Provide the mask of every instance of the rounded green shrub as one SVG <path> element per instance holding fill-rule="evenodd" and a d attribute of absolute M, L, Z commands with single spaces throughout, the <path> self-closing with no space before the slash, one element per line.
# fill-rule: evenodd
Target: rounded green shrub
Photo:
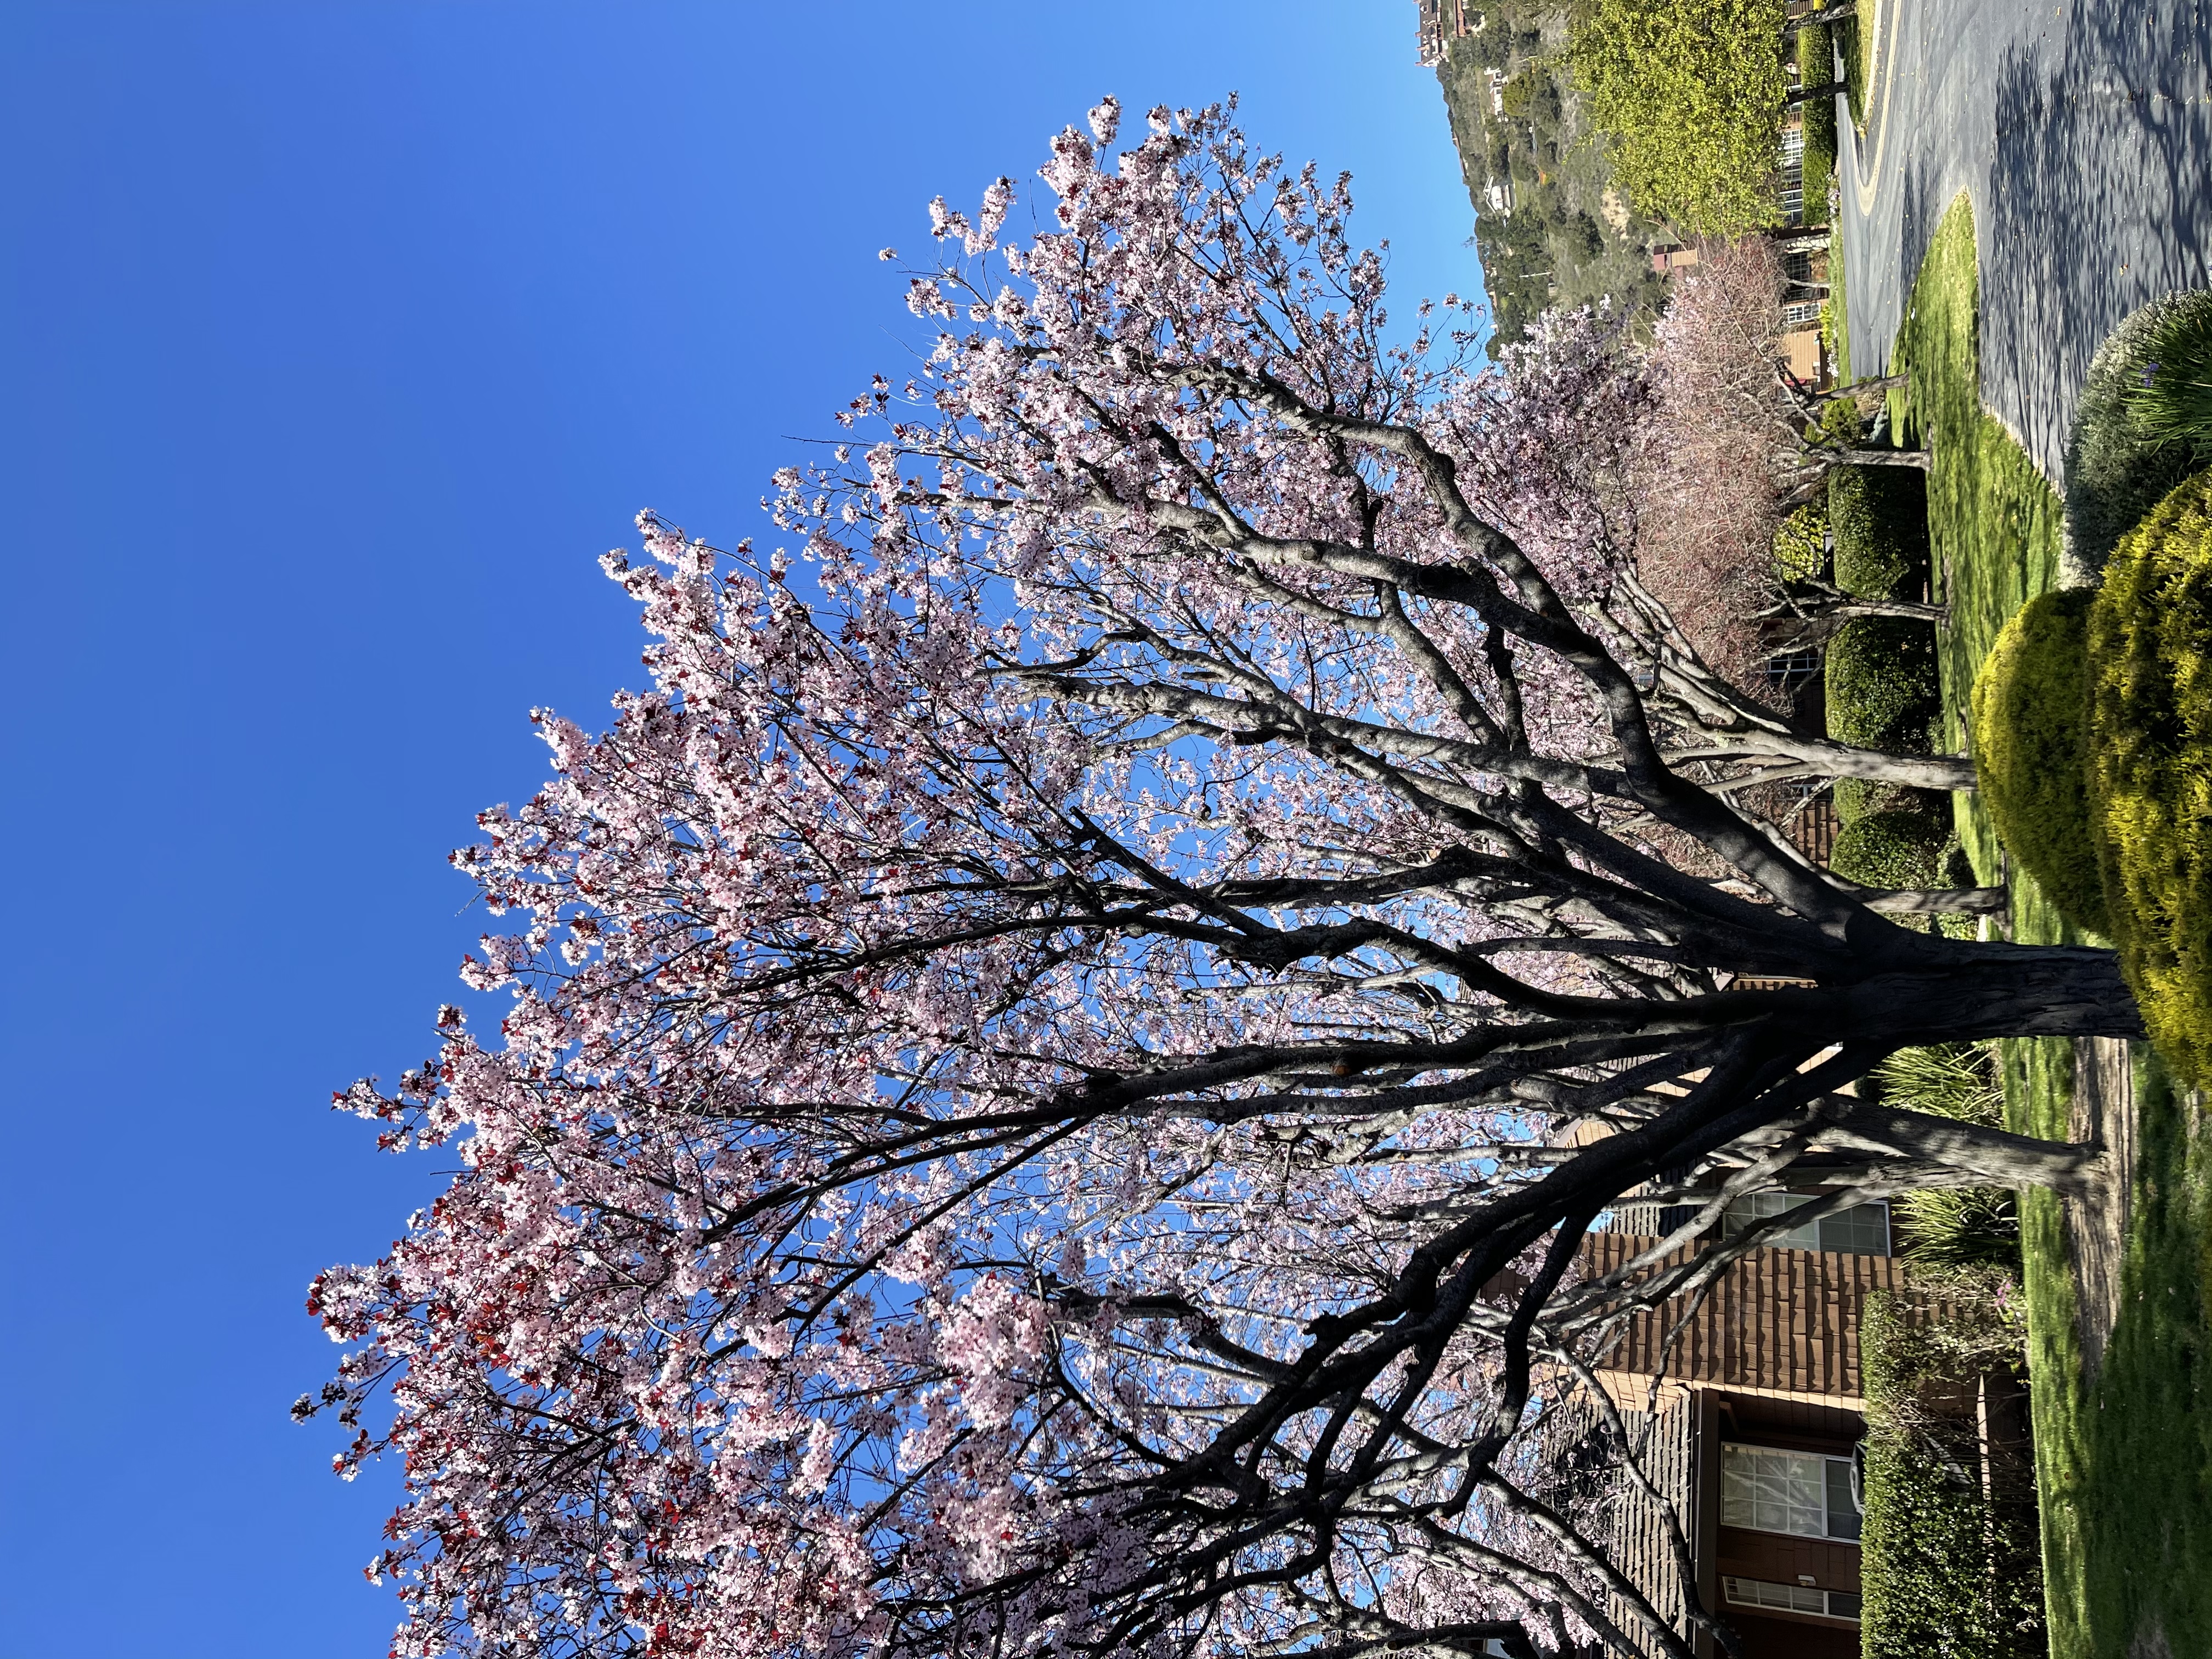
<path fill-rule="evenodd" d="M 2087 623 L 2089 697 L 2088 791 L 2110 927 L 2153 1042 L 2176 1071 L 2197 1085 L 2212 1085 L 2212 471 L 2174 489 L 2115 550 Z"/>
<path fill-rule="evenodd" d="M 1838 626 L 1828 643 L 1825 668 L 1826 722 L 1829 736 L 1855 746 L 1901 752 L 1926 752 L 1930 726 L 1941 711 L 1934 625 L 1914 618 L 1854 617 Z"/>
<path fill-rule="evenodd" d="M 1904 809 L 1886 809 L 1863 817 L 1838 830 L 1828 862 L 1833 872 L 1868 886 L 1886 889 L 1921 889 L 1942 885 L 1946 852 L 1951 838 L 1951 825 L 1927 813 Z"/>
<path fill-rule="evenodd" d="M 1838 818 L 1842 824 L 1849 825 L 1885 804 L 1893 787 L 1864 779 L 1845 777 L 1834 780 L 1832 795 Z"/>
<path fill-rule="evenodd" d="M 2063 915 L 2078 927 L 2105 934 L 2111 931 L 2089 817 L 2086 750 L 2088 693 L 2085 651 L 2093 589 L 2066 589 L 2043 593 L 2020 609 L 2001 630 L 1977 676 L 1972 692 L 1972 740 L 1980 795 L 2008 853 L 2026 868 Z"/>
<path fill-rule="evenodd" d="M 1904 467 L 1838 465 L 1828 473 L 1828 515 L 1834 547 L 1835 582 L 1844 591 L 1863 598 L 1918 599 L 1929 569 L 1925 476 L 1917 470 Z"/>
<path fill-rule="evenodd" d="M 2212 336 L 2212 289 L 2169 295 L 2133 313 L 2100 346 L 2086 378 L 2064 459 L 2066 526 L 2070 553 L 2088 572 L 2100 572 L 2121 538 L 2186 477 L 2212 460 L 2212 434 L 2195 435 L 2157 416 L 2146 394 L 2157 392 L 2160 370 L 2184 363 L 2192 355 L 2191 343 Z"/>

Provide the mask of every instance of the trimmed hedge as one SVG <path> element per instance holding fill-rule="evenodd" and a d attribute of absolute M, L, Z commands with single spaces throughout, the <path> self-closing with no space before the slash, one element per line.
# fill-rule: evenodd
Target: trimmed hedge
<path fill-rule="evenodd" d="M 1868 886 L 1887 889 L 1930 888 L 1942 884 L 1946 852 L 1952 838 L 1950 826 L 1925 813 L 1906 809 L 1890 808 L 1869 813 L 1844 826 L 1836 836 L 1828 865 L 1835 873 Z"/>
<path fill-rule="evenodd" d="M 1835 100 L 1832 96 L 1812 100 L 1803 106 L 1804 144 L 1802 170 L 1805 222 L 1809 225 L 1828 222 L 1828 198 L 1837 162 L 1838 131 Z M 1802 27 L 1797 33 L 1797 58 L 1802 85 L 1818 85 L 1834 79 L 1833 38 L 1827 25 L 1816 24 Z"/>
<path fill-rule="evenodd" d="M 1981 798 L 2004 845 L 2067 919 L 2077 927 L 2103 934 L 2112 932 L 2090 822 L 2091 811 L 2085 767 L 2088 713 L 2087 621 L 2094 590 L 2069 589 L 2045 592 L 2029 601 L 2005 623 L 1978 673 L 1972 692 L 1972 742 Z"/>
<path fill-rule="evenodd" d="M 1901 752 L 1927 752 L 1929 747 L 1929 727 L 1941 711 L 1934 625 L 1913 618 L 1853 617 L 1837 627 L 1826 653 L 1826 726 L 1829 735 L 1850 745 Z"/>
<path fill-rule="evenodd" d="M 2069 552 L 2089 574 L 2100 572 L 2121 538 L 2186 477 L 2212 460 L 2212 441 L 2145 436 L 2130 407 L 2144 387 L 2145 372 L 2178 334 L 2212 331 L 2212 290 L 2197 290 L 2162 298 L 2132 314 L 2100 346 L 2086 378 L 2064 459 L 2065 516 Z"/>
<path fill-rule="evenodd" d="M 1838 465 L 1828 473 L 1828 517 L 1835 547 L 1835 583 L 1845 592 L 1864 598 L 1917 599 L 1929 574 L 1929 561 L 1925 476 L 1915 468 Z"/>
<path fill-rule="evenodd" d="M 2212 1085 L 2212 471 L 2174 489 L 2117 548 L 2087 621 L 2089 696 L 2088 788 L 2111 932 L 2154 1045 L 2176 1072 L 2197 1085 Z"/>
<path fill-rule="evenodd" d="M 2032 1470 L 2022 1455 L 2004 1455 L 1990 1464 L 1996 1501 L 1984 1498 L 1983 1453 L 1972 1407 L 1973 1376 L 1985 1370 L 2019 1369 L 2025 1358 L 2020 1332 L 1990 1303 L 1954 1291 L 1954 1322 L 1934 1326 L 1929 1310 L 1910 1297 L 1881 1291 L 1868 1298 L 1859 1330 L 1868 1431 L 1861 1549 L 1863 1591 L 1862 1654 L 1870 1659 L 2045 1659 L 2047 1650 L 2039 1543 Z"/>

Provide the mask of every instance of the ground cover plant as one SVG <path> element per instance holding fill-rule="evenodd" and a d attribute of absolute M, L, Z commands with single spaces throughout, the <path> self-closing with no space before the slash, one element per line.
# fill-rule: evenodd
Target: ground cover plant
<path fill-rule="evenodd" d="M 2212 1389 L 2212 1312 L 2203 1240 L 2212 1235 L 2212 1138 L 2201 1108 L 2174 1092 L 2148 1048 L 2136 1049 L 2138 1144 L 2117 1321 L 2094 1379 L 2083 1378 L 2077 1300 L 2058 1203 L 2029 1189 L 2019 1200 L 2051 1636 L 2053 1659 L 2104 1659 L 2117 1654 L 2212 1651 L 2212 1441 L 2200 1402 Z M 2060 503 L 2027 456 L 1981 408 L 1976 326 L 1977 289 L 1972 212 L 1961 198 L 1933 236 L 1896 343 L 1894 365 L 1910 378 L 1892 404 L 1909 434 L 1940 433 L 1929 477 L 1930 538 L 1950 612 L 1940 644 L 1949 740 L 1964 742 L 1966 691 L 2006 622 L 2029 598 L 2057 585 L 2060 565 Z M 2025 1133 L 2067 1133 L 2075 1065 L 2070 1042 L 2008 1041 L 2000 1045 L 2007 1125 Z M 2081 936 L 2016 863 L 2009 871 L 2013 938 L 2055 941 Z M 1961 836 L 1984 881 L 2006 873 L 1998 835 L 1979 796 L 1954 797 Z"/>

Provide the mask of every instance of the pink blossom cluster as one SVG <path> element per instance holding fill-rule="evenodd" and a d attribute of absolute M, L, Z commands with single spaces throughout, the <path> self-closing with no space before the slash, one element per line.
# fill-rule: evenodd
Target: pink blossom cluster
<path fill-rule="evenodd" d="M 1468 366 L 1465 317 L 1389 342 L 1382 257 L 1348 240 L 1349 185 L 1249 151 L 1224 110 L 1155 112 L 1123 149 L 1111 99 L 1052 141 L 1044 230 L 1006 242 L 1013 185 L 999 180 L 974 215 L 932 205 L 942 263 L 911 279 L 909 306 L 941 328 L 908 387 L 879 380 L 841 416 L 871 436 L 776 475 L 770 509 L 787 545 L 721 552 L 646 514 L 642 555 L 605 561 L 644 613 L 652 679 L 599 735 L 541 710 L 553 780 L 454 858 L 512 932 L 486 939 L 463 977 L 509 998 L 495 1042 L 445 1010 L 437 1054 L 388 1094 L 359 1085 L 342 1103 L 387 1122 L 393 1146 L 452 1145 L 459 1173 L 380 1261 L 320 1276 L 309 1307 L 348 1352 L 323 1401 L 357 1431 L 338 1467 L 397 1455 L 407 1491 L 374 1573 L 397 1580 L 408 1612 L 395 1654 L 1240 1653 L 1350 1633 L 1522 1623 L 1561 1644 L 1605 1624 L 1602 1569 L 1534 1513 L 1496 1452 L 1536 1407 L 1500 1367 L 1515 1336 L 1491 1272 L 1544 1261 L 1550 1221 L 1501 1222 L 1497 1250 L 1445 1255 L 1464 1314 L 1431 1339 L 1389 1309 L 1486 1193 L 1508 1202 L 1547 1140 L 1556 1088 L 1613 1051 L 1528 1022 L 1674 981 L 1664 962 L 1631 968 L 1597 855 L 1572 842 L 1635 716 L 1574 614 L 1601 599 L 1620 558 L 1623 434 L 1648 398 L 1598 316 L 1553 319 L 1494 371 Z"/>

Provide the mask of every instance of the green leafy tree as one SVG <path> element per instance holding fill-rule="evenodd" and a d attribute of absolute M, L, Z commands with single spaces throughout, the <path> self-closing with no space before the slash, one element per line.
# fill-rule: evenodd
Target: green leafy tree
<path fill-rule="evenodd" d="M 1732 234 L 1774 224 L 1780 217 L 1773 181 L 1778 129 L 1790 95 L 1780 54 L 1785 18 L 1783 0 L 1588 0 L 1577 16 L 1570 40 L 1570 62 L 1588 100 L 1592 122 L 1610 142 L 1615 180 L 1643 214 L 1695 234 Z"/>

